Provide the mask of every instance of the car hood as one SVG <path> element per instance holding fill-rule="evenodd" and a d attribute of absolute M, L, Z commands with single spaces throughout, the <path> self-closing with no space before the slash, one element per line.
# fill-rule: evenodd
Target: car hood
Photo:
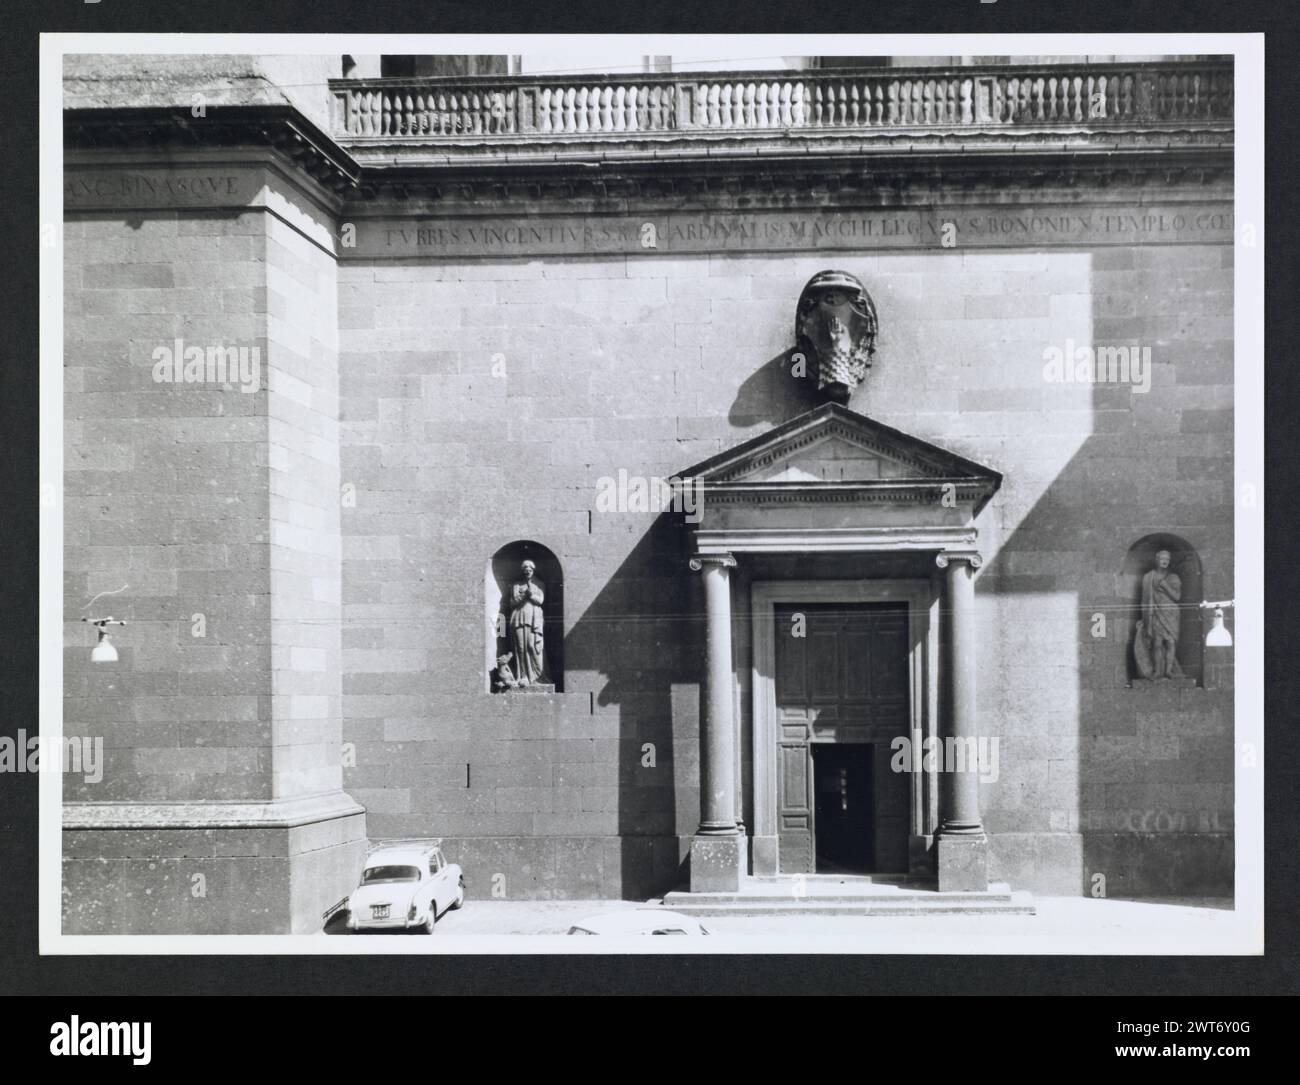
<path fill-rule="evenodd" d="M 349 908 L 355 912 L 368 912 L 370 905 L 387 903 L 393 906 L 394 910 L 408 908 L 418 883 L 402 882 L 392 882 L 361 886 L 353 891 L 349 899 Z"/>

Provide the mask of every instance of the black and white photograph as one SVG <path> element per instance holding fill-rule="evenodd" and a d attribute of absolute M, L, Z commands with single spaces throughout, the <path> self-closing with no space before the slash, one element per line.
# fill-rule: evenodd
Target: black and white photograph
<path fill-rule="evenodd" d="M 42 954 L 912 954 L 1257 956 L 1263 953 L 1263 37 L 1245 34 L 995 35 L 46 35 L 42 42 L 42 193 L 41 484 L 41 645 L 41 728 L 0 738 L 5 770 L 39 773 Z"/>

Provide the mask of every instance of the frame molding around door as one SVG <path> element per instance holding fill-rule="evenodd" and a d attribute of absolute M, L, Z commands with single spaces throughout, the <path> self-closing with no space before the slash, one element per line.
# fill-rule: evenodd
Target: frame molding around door
<path fill-rule="evenodd" d="M 753 874 L 770 876 L 778 873 L 777 782 L 778 718 L 775 691 L 775 609 L 778 604 L 905 602 L 908 607 L 911 740 L 914 753 L 924 750 L 923 739 L 937 735 L 938 700 L 939 614 L 941 594 L 935 581 L 920 579 L 857 580 L 756 581 L 751 586 L 753 650 L 753 775 L 754 801 Z M 910 842 L 911 866 L 915 868 L 937 826 L 938 807 L 937 775 L 920 771 L 920 756 L 913 759 Z"/>

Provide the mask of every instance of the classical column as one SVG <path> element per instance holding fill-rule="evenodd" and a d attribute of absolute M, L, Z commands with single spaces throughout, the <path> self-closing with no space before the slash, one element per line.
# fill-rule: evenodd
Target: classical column
<path fill-rule="evenodd" d="M 973 578 L 982 558 L 974 551 L 940 553 L 936 560 L 939 567 L 946 570 L 945 602 L 948 652 L 948 695 L 949 723 L 944 735 L 944 757 L 941 761 L 940 821 L 936 842 L 936 863 L 940 891 L 982 891 L 987 889 L 987 843 L 979 808 L 979 777 L 976 690 L 976 656 Z"/>
<path fill-rule="evenodd" d="M 701 821 L 691 848 L 691 891 L 738 890 L 744 862 L 743 837 L 739 834 L 736 821 L 736 745 L 732 709 L 732 670 L 730 580 L 729 570 L 737 564 L 732 554 L 696 555 L 690 559 L 691 570 L 703 572 L 705 594 L 706 646 L 700 705 L 700 757 Z"/>

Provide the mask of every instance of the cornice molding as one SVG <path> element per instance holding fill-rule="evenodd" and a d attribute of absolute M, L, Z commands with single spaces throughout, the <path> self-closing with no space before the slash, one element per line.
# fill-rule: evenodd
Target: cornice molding
<path fill-rule="evenodd" d="M 418 202 L 447 211 L 481 209 L 483 204 L 570 207 L 575 200 L 634 201 L 639 205 L 721 204 L 753 197 L 832 204 L 928 187 L 991 193 L 1008 188 L 1184 186 L 1199 189 L 1232 181 L 1232 128 L 1218 123 L 1093 132 L 1017 128 L 940 134 L 929 132 L 846 133 L 753 138 L 705 136 L 558 146 L 532 141 L 451 152 L 417 144 L 339 144 L 291 105 L 210 106 L 202 118 L 183 107 L 76 108 L 64 111 L 65 145 L 73 149 L 174 151 L 216 147 L 268 147 L 280 152 L 306 174 L 363 212 L 367 204 L 398 206 Z"/>
<path fill-rule="evenodd" d="M 363 170 L 353 157 L 291 105 L 258 105 L 254 106 L 208 106 L 204 115 L 197 117 L 184 107 L 77 108 L 64 111 L 64 143 L 68 149 L 123 150 L 166 149 L 172 152 L 214 147 L 263 147 L 283 153 L 303 173 L 339 196 L 357 189 Z"/>

